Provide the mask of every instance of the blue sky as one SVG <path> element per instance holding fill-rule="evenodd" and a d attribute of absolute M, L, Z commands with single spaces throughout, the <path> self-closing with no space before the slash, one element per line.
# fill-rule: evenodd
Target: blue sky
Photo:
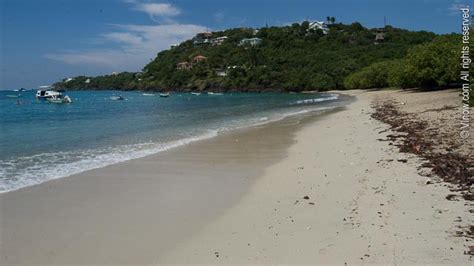
<path fill-rule="evenodd" d="M 378 27 L 383 25 L 383 17 L 386 16 L 388 24 L 412 30 L 427 30 L 439 33 L 460 32 L 460 17 L 456 11 L 458 7 L 469 2 L 461 0 L 276 0 L 169 0 L 165 1 L 153 0 L 0 0 L 0 62 L 1 66 L 0 79 L 0 89 L 33 88 L 40 85 L 49 84 L 66 77 L 80 75 L 96 75 L 124 71 L 138 71 L 158 52 L 191 37 L 197 32 L 243 26 L 250 27 L 260 27 L 266 25 L 281 25 L 306 20 L 323 20 L 328 16 L 334 16 L 340 22 L 349 23 L 357 21 L 368 27 Z"/>

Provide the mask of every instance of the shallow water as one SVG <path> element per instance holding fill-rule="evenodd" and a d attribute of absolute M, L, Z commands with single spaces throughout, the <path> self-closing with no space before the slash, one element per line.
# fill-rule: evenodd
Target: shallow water
<path fill-rule="evenodd" d="M 145 96 L 140 92 L 94 91 L 73 91 L 65 93 L 73 98 L 73 104 L 52 104 L 34 100 L 34 92 L 23 92 L 20 98 L 8 98 L 12 92 L 0 91 L 0 108 L 2 115 L 0 119 L 0 193 L 9 191 L 82 172 L 88 170 L 152 154 L 198 140 L 212 137 L 223 131 L 278 120 L 287 116 L 326 109 L 342 105 L 343 101 L 333 94 L 239 93 L 232 93 L 221 95 L 212 95 L 202 94 L 198 96 L 187 93 L 175 93 L 166 99 L 156 96 Z M 123 101 L 114 101 L 109 97 L 121 95 L 127 99 Z"/>

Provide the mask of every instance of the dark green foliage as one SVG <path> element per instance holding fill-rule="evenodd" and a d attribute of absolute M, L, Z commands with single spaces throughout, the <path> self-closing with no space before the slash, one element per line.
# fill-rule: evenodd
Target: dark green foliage
<path fill-rule="evenodd" d="M 354 73 L 349 75 L 345 80 L 344 84 L 347 89 L 359 89 L 380 88 L 389 87 L 389 71 L 394 68 L 394 64 L 398 64 L 398 60 L 396 61 L 386 61 L 375 63 L 358 71 Z"/>
<path fill-rule="evenodd" d="M 409 50 L 406 57 L 402 60 L 394 60 L 375 63 L 356 72 L 348 76 L 345 80 L 345 87 L 352 89 L 363 89 L 372 88 L 395 87 L 405 88 L 412 87 L 430 88 L 437 87 L 442 87 L 459 83 L 460 66 L 459 62 L 461 46 L 460 40 L 460 36 L 455 34 L 451 34 L 438 37 L 431 42 L 422 44 L 415 46 Z"/>
<path fill-rule="evenodd" d="M 460 66 L 459 62 L 461 46 L 459 35 L 452 34 L 452 35 L 441 36 L 435 39 L 433 42 L 416 46 L 409 51 L 405 61 L 405 69 L 407 73 L 409 73 L 414 85 L 424 87 L 445 86 L 459 81 Z"/>
<path fill-rule="evenodd" d="M 157 90 L 202 90 L 206 89 L 255 91 L 270 90 L 290 91 L 313 90 L 345 89 L 344 79 L 350 74 L 374 63 L 403 58 L 413 46 L 431 41 L 437 35 L 426 32 L 412 32 L 386 26 L 386 42 L 379 44 L 374 44 L 376 29 L 367 29 L 359 23 L 348 25 L 336 23 L 334 18 L 328 17 L 330 31 L 326 36 L 320 29 L 309 29 L 309 22 L 295 23 L 290 26 L 261 28 L 256 34 L 253 29 L 246 28 L 232 29 L 219 32 L 213 32 L 213 36 L 228 36 L 227 40 L 220 46 L 204 45 L 194 47 L 192 40 L 181 43 L 178 47 L 158 53 L 157 57 L 144 67 L 141 74 L 124 73 L 114 76 L 103 76 L 91 78 L 91 83 L 84 87 L 85 77 L 77 77 L 74 81 L 57 83 L 56 87 L 76 88 L 99 88 Z M 195 55 L 203 55 L 209 59 L 193 66 L 192 70 L 177 70 L 176 64 L 183 61 L 191 62 Z M 238 45 L 241 39 L 254 37 L 262 38 L 262 44 L 253 47 Z M 227 70 L 227 76 L 217 76 L 217 70 Z"/>

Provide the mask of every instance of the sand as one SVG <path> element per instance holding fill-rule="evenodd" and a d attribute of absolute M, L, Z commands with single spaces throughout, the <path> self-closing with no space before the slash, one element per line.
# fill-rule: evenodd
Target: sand
<path fill-rule="evenodd" d="M 174 150 L 0 195 L 1 264 L 26 263 L 116 264 L 120 263 L 185 264 L 297 264 L 427 264 L 472 265 L 472 258 L 463 254 L 472 243 L 465 238 L 454 236 L 457 228 L 474 222 L 469 210 L 471 206 L 464 201 L 449 201 L 444 198 L 452 192 L 442 183 L 427 185 L 428 178 L 418 175 L 419 160 L 412 155 L 401 154 L 387 143 L 376 140 L 391 132 L 379 133 L 388 126 L 370 118 L 370 104 L 376 97 L 387 95 L 398 97 L 402 92 L 370 92 L 356 91 L 347 93 L 357 96 L 357 100 L 342 110 L 322 116 L 288 120 L 220 136 L 212 139 L 191 144 Z M 436 92 L 424 96 L 436 99 Z M 406 164 L 397 159 L 409 159 Z"/>
<path fill-rule="evenodd" d="M 463 238 L 453 236 L 458 226 L 473 224 L 473 216 L 468 212 L 469 206 L 463 201 L 446 201 L 445 196 L 451 192 L 443 184 L 427 185 L 428 179 L 419 175 L 417 169 L 418 162 L 415 157 L 401 154 L 383 142 L 375 141 L 389 133 L 377 134 L 388 127 L 369 117 L 370 104 L 374 98 L 389 94 L 396 98 L 403 92 L 349 92 L 358 96 L 358 101 L 352 104 L 345 110 L 331 115 L 306 126 L 296 134 L 297 143 L 290 147 L 288 157 L 282 161 L 266 169 L 264 174 L 237 205 L 159 261 L 166 263 L 247 263 L 254 264 L 278 263 L 291 264 L 297 263 L 320 264 L 427 264 L 472 265 L 472 259 L 464 253 L 472 243 Z M 423 97 L 437 99 L 438 93 L 427 93 Z M 409 163 L 397 162 L 402 158 L 409 158 Z"/>

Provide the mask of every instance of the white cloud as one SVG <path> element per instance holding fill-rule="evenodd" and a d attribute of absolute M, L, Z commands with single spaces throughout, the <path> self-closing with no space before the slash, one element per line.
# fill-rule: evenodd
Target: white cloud
<path fill-rule="evenodd" d="M 156 22 L 160 23 L 169 24 L 173 24 L 177 22 L 171 18 L 180 14 L 181 10 L 177 7 L 171 4 L 167 3 L 144 3 L 137 0 L 125 0 L 125 3 L 131 4 L 133 5 L 132 9 L 138 11 L 148 14 L 151 19 Z"/>
<path fill-rule="evenodd" d="M 109 33 L 103 34 L 104 38 L 113 42 L 123 43 L 131 45 L 139 45 L 143 42 L 143 38 L 141 36 L 127 32 L 111 32 Z"/>
<path fill-rule="evenodd" d="M 461 12 L 460 9 L 466 7 L 467 5 L 462 3 L 459 1 L 453 1 L 456 3 L 452 3 L 450 7 L 448 9 L 450 15 L 460 14 L 459 13 Z"/>
<path fill-rule="evenodd" d="M 112 67 L 120 63 L 119 60 L 113 60 L 113 58 L 117 59 L 117 51 L 92 51 L 86 52 L 72 51 L 67 52 L 55 54 L 53 53 L 44 55 L 45 58 L 61 62 L 72 65 L 82 65 L 86 64 Z"/>
<path fill-rule="evenodd" d="M 140 11 L 144 12 L 152 16 L 159 16 L 170 17 L 179 15 L 181 12 L 178 8 L 170 4 L 164 3 L 140 3 L 136 5 L 134 9 Z"/>
<path fill-rule="evenodd" d="M 162 50 L 167 49 L 173 44 L 179 43 L 194 36 L 196 33 L 205 31 L 206 27 L 190 24 L 149 25 L 136 25 L 132 24 L 126 25 L 115 24 L 111 25 L 115 30 L 101 35 L 104 40 L 104 45 L 111 47 L 115 46 L 118 48 L 102 49 L 97 49 L 86 51 L 69 51 L 57 53 L 50 53 L 43 56 L 46 58 L 72 65 L 89 65 L 107 67 L 117 71 L 135 71 L 141 69 L 150 59 L 155 57 L 158 52 Z"/>
<path fill-rule="evenodd" d="M 73 50 L 51 53 L 44 55 L 44 57 L 53 60 L 72 65 L 85 65 L 106 68 L 115 71 L 135 71 L 140 69 L 151 59 L 155 57 L 158 52 L 168 48 L 172 45 L 188 39 L 195 35 L 196 33 L 206 31 L 205 27 L 199 25 L 187 24 L 181 24 L 171 19 L 181 13 L 180 9 L 168 3 L 144 3 L 143 0 L 121 0 L 128 5 L 131 5 L 130 9 L 140 11 L 148 14 L 153 21 L 157 22 L 161 21 L 161 25 L 112 24 L 108 26 L 113 28 L 108 32 L 101 34 L 97 37 L 91 37 L 95 40 L 92 44 L 100 47 L 88 50 Z"/>

